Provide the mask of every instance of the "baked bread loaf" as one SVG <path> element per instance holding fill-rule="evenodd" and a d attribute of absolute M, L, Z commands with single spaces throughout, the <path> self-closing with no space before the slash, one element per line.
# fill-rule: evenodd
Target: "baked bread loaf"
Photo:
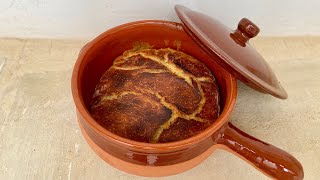
<path fill-rule="evenodd" d="M 219 96 L 218 87 L 214 77 L 206 66 L 194 58 L 182 52 L 167 48 L 165 49 L 147 49 L 126 51 L 124 54 L 115 59 L 112 66 L 104 73 L 96 87 L 92 100 L 91 113 L 94 119 L 106 129 L 122 137 L 141 142 L 163 143 L 181 140 L 197 134 L 209 127 L 219 116 Z"/>

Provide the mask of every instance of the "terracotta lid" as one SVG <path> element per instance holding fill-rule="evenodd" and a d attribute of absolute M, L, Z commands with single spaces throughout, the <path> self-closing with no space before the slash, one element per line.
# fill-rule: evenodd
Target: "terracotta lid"
<path fill-rule="evenodd" d="M 234 75 L 240 80 L 249 86 L 261 92 L 270 94 L 278 98 L 283 99 L 287 99 L 287 94 L 280 84 L 272 70 L 264 59 L 249 43 L 249 39 L 255 37 L 260 31 L 258 27 L 249 20 L 245 18 L 240 21 L 236 30 L 232 30 L 217 20 L 206 15 L 189 9 L 181 5 L 175 5 L 175 11 L 183 23 L 186 31 L 201 48 L 210 56 L 214 59 L 224 68 Z"/>

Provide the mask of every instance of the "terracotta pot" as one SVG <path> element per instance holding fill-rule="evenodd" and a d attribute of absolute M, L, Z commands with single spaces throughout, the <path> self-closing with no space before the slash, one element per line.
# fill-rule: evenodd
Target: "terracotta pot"
<path fill-rule="evenodd" d="M 72 92 L 77 111 L 77 116 L 83 135 L 91 147 L 100 157 L 113 166 L 129 173 L 142 176 L 165 176 L 180 173 L 194 167 L 205 159 L 217 148 L 222 148 L 235 154 L 249 163 L 270 177 L 278 179 L 303 179 L 303 170 L 301 164 L 292 156 L 286 152 L 273 146 L 259 140 L 243 132 L 232 125 L 228 121 L 235 104 L 237 93 L 237 81 L 235 77 L 222 68 L 197 45 L 187 34 L 183 29 L 182 25 L 178 23 L 163 21 L 153 20 L 151 21 L 142 21 L 125 24 L 114 28 L 105 32 L 84 47 L 80 53 L 74 68 L 72 78 Z M 220 116 L 208 129 L 197 135 L 181 141 L 159 144 L 155 144 L 138 142 L 123 138 L 108 131 L 98 124 L 91 116 L 88 110 L 90 101 L 95 87 L 103 73 L 111 66 L 114 59 L 126 50 L 131 49 L 133 44 L 137 42 L 146 42 L 150 44 L 155 48 L 169 47 L 174 49 L 178 49 L 191 55 L 206 64 L 211 70 L 215 76 L 220 88 L 221 102 L 222 111 Z"/>

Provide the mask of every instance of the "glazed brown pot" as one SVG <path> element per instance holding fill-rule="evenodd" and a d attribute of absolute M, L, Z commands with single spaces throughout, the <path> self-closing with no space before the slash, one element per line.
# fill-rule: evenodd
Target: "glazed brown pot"
<path fill-rule="evenodd" d="M 124 171 L 137 175 L 146 176 L 164 176 L 176 174 L 187 170 L 197 165 L 205 159 L 217 148 L 221 148 L 233 153 L 245 160 L 262 172 L 273 178 L 280 179 L 303 179 L 303 170 L 301 165 L 293 156 L 282 150 L 259 140 L 241 131 L 228 122 L 230 115 L 233 110 L 235 104 L 237 93 L 237 81 L 234 76 L 229 73 L 218 65 L 215 60 L 208 56 L 187 34 L 183 29 L 182 24 L 165 21 L 151 20 L 134 22 L 119 26 L 105 32 L 84 47 L 80 53 L 74 68 L 72 78 L 72 92 L 77 111 L 77 118 L 82 132 L 85 138 L 91 147 L 100 157 L 113 166 Z M 108 131 L 98 124 L 92 117 L 89 112 L 91 98 L 95 87 L 103 73 L 112 65 L 114 59 L 120 55 L 125 51 L 132 48 L 132 45 L 138 42 L 147 42 L 155 48 L 161 48 L 168 47 L 182 51 L 196 58 L 206 64 L 215 76 L 220 89 L 221 103 L 221 114 L 217 120 L 208 128 L 200 134 L 184 140 L 169 143 L 155 144 L 138 142 L 123 138 Z"/>

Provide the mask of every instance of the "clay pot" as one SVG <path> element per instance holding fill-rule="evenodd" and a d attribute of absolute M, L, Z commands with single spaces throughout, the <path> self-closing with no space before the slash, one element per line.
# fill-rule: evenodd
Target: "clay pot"
<path fill-rule="evenodd" d="M 86 45 L 80 53 L 72 74 L 72 92 L 76 107 L 77 113 L 77 117 L 81 130 L 85 138 L 91 147 L 100 157 L 113 166 L 126 172 L 137 175 L 144 176 L 167 176 L 183 172 L 197 165 L 207 158 L 216 148 L 221 148 L 233 153 L 245 160 L 262 172 L 273 178 L 280 179 L 303 179 L 303 170 L 301 165 L 293 156 L 282 150 L 257 139 L 243 132 L 228 122 L 231 113 L 234 107 L 237 95 L 237 81 L 235 77 L 222 68 L 197 45 L 183 29 L 182 24 L 165 21 L 153 20 L 151 21 L 141 21 L 129 23 L 116 27 L 105 32 Z M 200 134 L 184 140 L 169 143 L 155 144 L 138 142 L 123 138 L 106 130 L 95 121 L 91 116 L 89 112 L 89 104 L 95 87 L 103 73 L 112 65 L 113 60 L 127 50 L 132 48 L 132 45 L 138 42 L 147 42 L 155 48 L 161 48 L 168 47 L 180 50 L 196 58 L 206 64 L 215 76 L 220 89 L 221 103 L 222 110 L 219 118 L 208 128 Z"/>

